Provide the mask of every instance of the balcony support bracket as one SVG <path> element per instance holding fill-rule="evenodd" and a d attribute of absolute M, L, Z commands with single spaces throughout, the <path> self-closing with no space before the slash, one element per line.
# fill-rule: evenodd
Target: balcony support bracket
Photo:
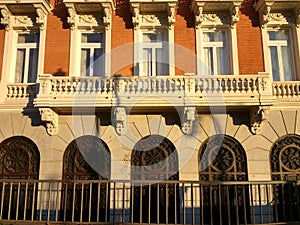
<path fill-rule="evenodd" d="M 195 107 L 185 107 L 184 106 L 183 111 L 181 118 L 181 128 L 183 133 L 186 134 L 190 134 L 192 131 L 193 122 L 195 119 L 195 114 L 196 110 Z"/>
<path fill-rule="evenodd" d="M 39 112 L 40 110 L 41 120 L 46 123 L 46 127 L 47 133 L 51 136 L 57 134 L 58 130 L 58 114 L 51 109 L 49 108 L 41 108 L 40 107 Z"/>
<path fill-rule="evenodd" d="M 115 130 L 118 135 L 122 135 L 126 132 L 127 128 L 127 116 L 125 107 L 114 107 L 112 111 L 112 119 L 113 125 L 115 128 Z"/>
<path fill-rule="evenodd" d="M 261 106 L 257 107 L 250 109 L 250 116 L 251 128 L 251 132 L 256 135 L 256 134 L 260 134 L 261 128 L 261 126 L 262 122 L 267 120 L 268 119 L 268 115 L 270 110 L 270 107 L 266 106 Z"/>

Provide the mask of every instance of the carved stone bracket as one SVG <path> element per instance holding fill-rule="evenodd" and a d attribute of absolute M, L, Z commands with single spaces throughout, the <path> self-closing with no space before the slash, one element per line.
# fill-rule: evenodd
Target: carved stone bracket
<path fill-rule="evenodd" d="M 136 6 L 134 6 L 132 12 L 133 10 L 133 15 L 132 19 L 133 25 L 135 30 L 138 30 L 140 26 L 141 18 L 141 17 L 138 6 L 134 5 Z"/>
<path fill-rule="evenodd" d="M 8 11 L 7 7 L 3 7 L 5 8 L 1 8 L 1 13 L 3 18 L 1 18 L 1 21 L 0 21 L 2 25 L 4 25 L 6 31 L 8 31 L 12 29 L 13 25 L 13 17 L 9 10 Z"/>
<path fill-rule="evenodd" d="M 296 25 L 298 29 L 299 27 L 300 29 L 300 9 L 299 8 L 295 10 Z"/>
<path fill-rule="evenodd" d="M 196 111 L 195 107 L 185 107 L 184 106 L 183 111 L 181 118 L 181 128 L 183 133 L 186 134 L 190 134 L 192 131 L 193 122 L 195 119 L 195 111 Z"/>
<path fill-rule="evenodd" d="M 107 8 L 104 8 L 103 24 L 104 24 L 106 30 L 112 29 L 111 28 L 111 23 L 112 19 L 111 17 L 111 13 L 110 9 L 106 7 Z"/>
<path fill-rule="evenodd" d="M 46 127 L 47 133 L 51 136 L 57 134 L 58 130 L 58 114 L 53 111 L 52 109 L 48 108 L 41 108 L 40 107 L 39 112 L 40 110 L 41 120 L 46 123 Z"/>
<path fill-rule="evenodd" d="M 233 28 L 237 22 L 239 22 L 240 19 L 238 13 L 239 15 L 239 6 L 235 5 L 234 5 L 232 9 L 231 16 L 231 27 Z"/>
<path fill-rule="evenodd" d="M 176 20 L 175 15 L 176 9 L 176 5 L 169 5 L 168 16 L 168 26 L 170 30 L 174 29 L 174 24 Z"/>
<path fill-rule="evenodd" d="M 113 110 L 112 119 L 113 125 L 115 128 L 115 130 L 118 135 L 122 135 L 126 132 L 127 128 L 127 118 L 126 111 L 124 107 L 115 107 Z"/>
<path fill-rule="evenodd" d="M 250 112 L 251 131 L 254 134 L 259 134 L 261 130 L 261 123 L 266 120 L 267 120 L 268 115 L 270 110 L 270 107 L 266 107 L 259 106 L 261 107 L 256 107 L 251 109 Z"/>

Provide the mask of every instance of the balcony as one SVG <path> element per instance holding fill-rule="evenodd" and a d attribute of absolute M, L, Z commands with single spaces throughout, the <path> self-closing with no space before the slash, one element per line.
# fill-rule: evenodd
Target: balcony
<path fill-rule="evenodd" d="M 264 74 L 258 75 L 236 76 L 209 76 L 205 77 L 191 76 L 181 76 L 141 77 L 123 77 L 121 76 L 109 78 L 91 77 L 56 77 L 44 75 L 39 78 L 40 82 L 40 90 L 35 101 L 35 107 L 50 107 L 58 110 L 73 107 L 86 107 L 88 106 L 98 108 L 119 106 L 140 108 L 138 107 L 148 108 L 192 105 L 201 108 L 205 108 L 213 106 L 242 107 L 269 105 L 273 104 L 274 100 L 272 93 L 270 80 L 268 75 Z"/>
<path fill-rule="evenodd" d="M 160 183 L 147 181 L 127 181 L 83 180 L 73 181 L 51 180 L 15 180 L 8 179 L 0 181 L 0 222 L 5 224 L 13 222 L 19 224 L 31 222 L 37 224 L 113 224 L 224 224 L 300 224 L 300 183 L 295 181 L 243 182 L 165 181 Z"/>

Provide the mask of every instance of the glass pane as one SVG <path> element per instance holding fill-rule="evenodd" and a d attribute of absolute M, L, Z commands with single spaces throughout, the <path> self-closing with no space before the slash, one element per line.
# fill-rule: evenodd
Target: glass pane
<path fill-rule="evenodd" d="M 291 81 L 293 80 L 292 71 L 293 66 L 292 63 L 291 51 L 289 47 L 290 46 L 282 46 L 281 49 L 282 58 L 282 62 L 284 74 L 284 80 L 287 81 Z"/>
<path fill-rule="evenodd" d="M 164 49 L 158 48 L 156 50 L 156 75 L 168 75 L 169 73 L 169 67 L 168 58 L 166 56 L 166 52 L 164 52 Z"/>
<path fill-rule="evenodd" d="M 26 50 L 24 49 L 17 49 L 17 55 L 16 66 L 15 77 L 15 81 L 13 82 L 18 83 L 19 83 L 23 82 L 24 76 L 25 57 L 25 54 Z"/>
<path fill-rule="evenodd" d="M 272 69 L 273 81 L 280 81 L 279 70 L 278 54 L 277 47 L 273 46 L 271 46 L 269 47 L 270 51 L 271 59 Z"/>
<path fill-rule="evenodd" d="M 204 75 L 210 75 L 214 74 L 213 61 L 213 48 L 204 48 L 203 54 L 203 58 L 204 64 L 205 65 L 203 69 Z"/>
<path fill-rule="evenodd" d="M 81 52 L 81 76 L 89 76 L 90 72 L 90 49 L 82 49 Z"/>
<path fill-rule="evenodd" d="M 81 35 L 83 36 L 82 37 L 81 42 L 84 43 L 103 43 L 103 33 L 85 33 Z"/>
<path fill-rule="evenodd" d="M 94 53 L 93 76 L 104 76 L 104 66 L 103 49 L 101 48 L 97 48 L 99 49 L 94 49 Z"/>
<path fill-rule="evenodd" d="M 278 31 L 270 31 L 268 32 L 269 36 L 269 40 L 288 40 L 288 30 L 280 30 Z"/>
<path fill-rule="evenodd" d="M 218 67 L 218 74 L 220 75 L 229 74 L 229 70 L 228 66 L 229 62 L 229 58 L 227 58 L 227 55 L 226 48 L 224 47 L 220 48 L 216 48 L 217 53 Z"/>
<path fill-rule="evenodd" d="M 214 41 L 214 33 L 212 32 L 204 32 L 203 35 L 203 41 L 206 42 L 210 42 Z"/>
<path fill-rule="evenodd" d="M 38 60 L 38 49 L 35 49 L 31 48 L 29 54 L 29 61 L 28 78 L 28 83 L 35 83 L 36 81 L 37 76 Z"/>
<path fill-rule="evenodd" d="M 142 74 L 146 76 L 151 76 L 152 74 L 152 49 L 148 48 L 144 48 L 143 51 L 143 69 Z"/>
<path fill-rule="evenodd" d="M 167 32 L 163 31 L 164 32 L 152 33 L 143 33 L 143 41 L 146 42 L 158 42 L 167 41 Z"/>
<path fill-rule="evenodd" d="M 39 41 L 39 33 L 32 33 L 28 34 L 19 34 L 18 37 L 18 43 L 37 43 L 38 45 Z"/>

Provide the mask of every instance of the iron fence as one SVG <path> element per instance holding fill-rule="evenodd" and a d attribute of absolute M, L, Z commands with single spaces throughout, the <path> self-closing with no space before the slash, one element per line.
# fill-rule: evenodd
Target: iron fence
<path fill-rule="evenodd" d="M 166 181 L 157 183 L 153 181 L 121 181 L 89 180 L 68 181 L 54 180 L 18 180 L 6 179 L 0 181 L 0 222 L 16 221 L 67 222 L 96 224 L 133 223 L 139 224 L 143 223 L 150 224 L 209 224 L 213 225 L 238 224 L 259 224 L 291 222 L 300 222 L 300 182 L 287 181 L 261 182 L 203 182 L 181 181 Z"/>

